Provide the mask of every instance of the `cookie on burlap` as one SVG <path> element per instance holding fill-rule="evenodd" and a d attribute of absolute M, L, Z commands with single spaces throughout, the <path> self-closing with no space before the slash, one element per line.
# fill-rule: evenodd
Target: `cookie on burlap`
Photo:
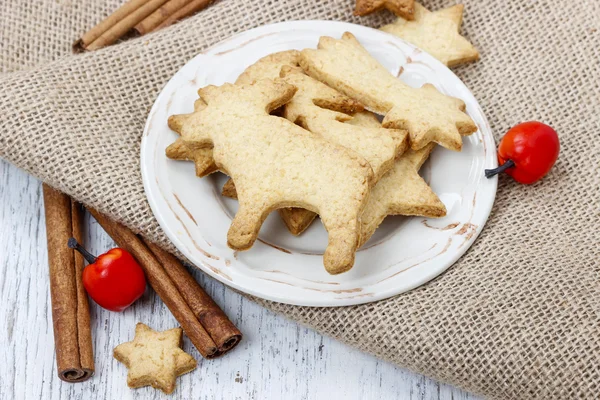
<path fill-rule="evenodd" d="M 409 150 L 398 159 L 391 170 L 372 188 L 369 200 L 361 218 L 361 245 L 367 242 L 378 227 L 388 215 L 422 216 L 436 218 L 446 216 L 446 207 L 425 181 L 418 173 L 419 169 L 429 156 L 436 144 L 431 143 L 420 150 Z"/>
<path fill-rule="evenodd" d="M 358 101 L 372 111 L 385 115 L 383 127 L 408 130 L 412 148 L 417 151 L 433 141 L 451 150 L 460 150 L 462 146 L 462 135 L 467 135 L 476 131 L 477 127 L 470 117 L 464 112 L 466 106 L 462 100 L 441 94 L 432 84 L 426 84 L 419 88 L 412 88 L 392 75 L 367 52 L 353 35 L 346 31 L 340 40 L 325 36 L 320 39 L 318 49 L 305 49 L 301 51 L 300 65 L 308 74 Z"/>
<path fill-rule="evenodd" d="M 465 38 L 459 34 L 463 16 L 464 4 L 459 4 L 440 10 L 431 12 L 418 3 L 415 3 L 414 21 L 409 21 L 399 17 L 394 23 L 380 27 L 381 30 L 395 35 L 423 49 L 446 65 L 451 66 L 478 60 L 479 54 L 476 48 Z"/>
<path fill-rule="evenodd" d="M 356 0 L 354 14 L 358 16 L 364 16 L 379 10 L 385 8 L 392 12 L 396 15 L 411 20 L 414 16 L 414 0 Z"/>
<path fill-rule="evenodd" d="M 113 352 L 114 357 L 128 368 L 127 385 L 132 388 L 137 388 L 145 386 L 151 386 L 169 394 L 174 391 L 177 377 L 191 371 L 196 368 L 197 364 L 195 359 L 181 349 L 182 337 L 182 328 L 176 328 L 161 332 L 157 332 L 142 323 L 137 323 L 134 340 L 118 345 Z"/>
<path fill-rule="evenodd" d="M 213 157 L 217 166 L 234 179 L 240 205 L 228 233 L 228 245 L 235 250 L 245 250 L 251 247 L 257 237 L 260 227 L 270 211 L 283 207 L 299 207 L 308 209 L 319 214 L 328 232 L 329 242 L 324 255 L 324 264 L 327 271 L 333 274 L 344 272 L 352 267 L 360 236 L 359 218 L 366 204 L 373 176 L 372 170 L 364 158 L 341 146 L 333 144 L 285 119 L 269 115 L 269 112 L 289 102 L 296 91 L 295 87 L 282 81 L 262 80 L 250 85 L 235 85 L 209 86 L 199 90 L 200 97 L 207 103 L 206 107 L 191 114 L 183 123 L 181 136 L 190 149 L 207 148 L 213 147 Z"/>

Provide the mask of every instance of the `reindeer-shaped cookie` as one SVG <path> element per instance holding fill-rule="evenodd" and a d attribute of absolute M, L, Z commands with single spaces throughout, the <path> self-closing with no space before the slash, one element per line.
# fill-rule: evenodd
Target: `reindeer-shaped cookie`
<path fill-rule="evenodd" d="M 363 110 L 363 106 L 356 101 L 306 75 L 297 66 L 300 52 L 294 50 L 273 54 L 263 58 L 245 70 L 236 82 L 254 82 L 263 78 L 273 78 L 280 75 L 285 81 L 299 88 L 292 100 L 283 107 L 283 116 L 310 131 L 317 134 L 331 142 L 341 145 L 354 151 L 365 158 L 372 168 L 376 182 L 391 168 L 398 155 L 404 152 L 407 146 L 407 132 L 402 130 L 385 129 L 378 123 L 374 126 L 365 126 L 343 123 L 352 119 L 354 114 Z M 281 216 L 289 230 L 296 235 L 300 233 L 315 219 L 315 214 L 309 210 L 296 208 L 280 210 Z M 223 188 L 223 195 L 231 196 L 236 193 L 231 179 Z"/>
<path fill-rule="evenodd" d="M 360 216 L 366 204 L 373 175 L 370 166 L 362 157 L 345 148 L 331 143 L 283 118 L 269 115 L 271 111 L 289 102 L 297 88 L 282 81 L 262 80 L 250 85 L 237 85 L 209 86 L 199 90 L 200 97 L 208 104 L 182 120 L 181 137 L 190 150 L 213 147 L 213 156 L 216 166 L 234 179 L 239 201 L 239 209 L 228 232 L 228 245 L 234 250 L 246 250 L 253 245 L 263 221 L 272 210 L 284 207 L 303 207 L 319 214 L 329 236 L 329 242 L 324 255 L 324 264 L 327 271 L 333 274 L 344 272 L 352 267 L 355 253 L 360 237 Z"/>

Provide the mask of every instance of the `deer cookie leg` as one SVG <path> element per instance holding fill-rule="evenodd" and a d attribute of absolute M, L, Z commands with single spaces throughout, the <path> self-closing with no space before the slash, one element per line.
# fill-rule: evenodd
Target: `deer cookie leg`
<path fill-rule="evenodd" d="M 324 254 L 324 265 L 326 270 L 331 274 L 337 274 L 345 272 L 353 267 L 354 261 L 359 239 L 359 228 L 358 221 L 354 220 L 343 225 L 332 224 L 328 221 L 333 218 L 324 217 L 322 212 L 321 218 L 325 227 L 328 232 L 328 245 Z"/>
<path fill-rule="evenodd" d="M 249 249 L 253 245 L 257 238 L 261 226 L 271 210 L 268 208 L 259 208 L 254 204 L 245 203 L 240 200 L 240 206 L 233 220 L 228 233 L 228 246 L 233 249 L 241 251 Z"/>

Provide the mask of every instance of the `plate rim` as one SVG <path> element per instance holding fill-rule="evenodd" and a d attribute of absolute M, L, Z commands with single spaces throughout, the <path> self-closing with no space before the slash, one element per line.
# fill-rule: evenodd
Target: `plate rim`
<path fill-rule="evenodd" d="M 237 290 L 262 299 L 293 305 L 315 307 L 329 307 L 348 306 L 369 303 L 382 300 L 405 293 L 418 287 L 440 275 L 452 266 L 468 251 L 480 234 L 488 220 L 495 201 L 497 191 L 498 177 L 490 179 L 489 200 L 483 206 L 479 203 L 482 215 L 482 223 L 478 224 L 471 238 L 465 243 L 464 250 L 456 250 L 446 263 L 439 263 L 440 267 L 432 268 L 421 273 L 418 279 L 413 279 L 411 284 L 406 286 L 400 292 L 392 288 L 377 292 L 377 296 L 369 297 L 352 297 L 336 299 L 325 299 L 326 303 L 319 302 L 309 298 L 302 301 L 292 301 L 286 298 L 256 290 L 248 285 L 241 285 L 232 280 L 227 280 L 200 261 L 199 265 L 191 261 L 184 246 L 174 232 L 170 230 L 153 191 L 150 172 L 145 149 L 148 142 L 148 131 L 152 126 L 151 120 L 162 98 L 167 95 L 165 90 L 185 66 L 193 62 L 196 58 L 212 54 L 214 50 L 222 47 L 233 40 L 249 35 L 258 39 L 261 35 L 278 28 L 292 29 L 317 27 L 323 24 L 339 26 L 340 31 L 362 30 L 371 34 L 385 35 L 390 41 L 396 41 L 422 52 L 435 64 L 451 73 L 460 81 L 473 101 L 481 110 L 481 117 L 490 135 L 486 135 L 482 132 L 483 139 L 491 139 L 495 149 L 495 144 L 488 121 L 476 98 L 460 78 L 455 75 L 450 69 L 425 51 L 398 37 L 376 29 L 356 24 L 339 21 L 309 20 L 297 20 L 264 25 L 235 34 L 213 45 L 191 58 L 174 73 L 160 90 L 147 117 L 140 146 L 140 166 L 145 195 L 150 207 L 162 230 L 172 243 L 186 258 L 189 263 L 221 282 Z M 497 159 L 493 157 L 492 166 L 497 165 Z"/>

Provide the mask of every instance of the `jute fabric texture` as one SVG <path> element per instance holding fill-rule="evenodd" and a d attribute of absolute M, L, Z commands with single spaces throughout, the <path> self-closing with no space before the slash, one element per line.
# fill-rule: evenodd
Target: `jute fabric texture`
<path fill-rule="evenodd" d="M 501 176 L 494 210 L 479 239 L 457 263 L 437 279 L 406 294 L 372 304 L 340 308 L 306 308 L 261 301 L 264 306 L 388 361 L 491 398 L 529 398 L 546 399 L 597 398 L 600 392 L 600 25 L 600 3 L 595 0 L 555 0 L 523 1 L 465 0 L 466 10 L 462 32 L 481 50 L 480 62 L 455 69 L 482 105 L 498 140 L 509 127 L 524 120 L 539 120 L 550 124 L 559 132 L 562 147 L 559 160 L 547 178 L 530 187 Z M 222 0 L 196 16 L 163 31 L 91 53 L 70 55 L 71 42 L 117 7 L 120 1 L 6 0 L 0 10 L 0 156 L 86 204 L 95 207 L 172 251 L 145 201 L 139 166 L 139 143 L 148 111 L 163 85 L 191 57 L 232 34 L 268 23 L 301 19 L 341 20 L 377 27 L 394 19 L 386 12 L 365 18 L 352 17 L 353 0 L 288 0 L 268 1 Z M 450 0 L 430 0 L 423 4 L 432 10 L 451 5 Z"/>

